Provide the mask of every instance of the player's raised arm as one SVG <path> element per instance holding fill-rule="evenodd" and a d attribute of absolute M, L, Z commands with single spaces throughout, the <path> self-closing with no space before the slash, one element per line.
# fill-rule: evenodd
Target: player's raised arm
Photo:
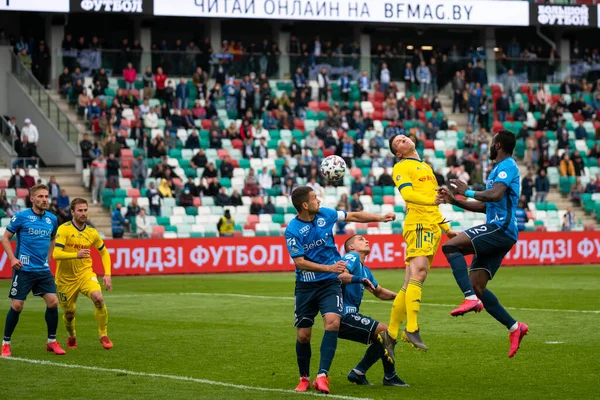
<path fill-rule="evenodd" d="M 339 274 L 345 271 L 345 262 L 341 260 L 331 265 L 319 264 L 305 259 L 304 256 L 299 256 L 293 258 L 295 264 L 298 269 L 314 272 L 322 272 L 335 273 Z"/>
<path fill-rule="evenodd" d="M 384 215 L 380 215 L 366 212 L 348 212 L 344 220 L 346 222 L 356 222 L 360 223 L 379 222 L 390 222 L 396 220 L 396 215 L 393 213 L 388 213 Z"/>

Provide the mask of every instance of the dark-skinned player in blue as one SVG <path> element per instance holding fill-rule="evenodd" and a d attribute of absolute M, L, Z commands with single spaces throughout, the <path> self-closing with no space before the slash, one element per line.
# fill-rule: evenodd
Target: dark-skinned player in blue
<path fill-rule="evenodd" d="M 493 139 L 490 149 L 490 159 L 495 163 L 487 179 L 486 191 L 471 191 L 464 182 L 457 180 L 450 180 L 450 190 L 441 187 L 437 193 L 445 202 L 467 210 L 486 214 L 486 223 L 466 230 L 444 244 L 443 251 L 450 264 L 455 280 L 465 296 L 463 303 L 457 308 L 451 311 L 451 316 L 457 316 L 484 308 L 492 316 L 509 330 L 510 347 L 508 355 L 511 359 L 517 351 L 523 338 L 529 330 L 528 325 L 516 321 L 500 303 L 496 297 L 487 287 L 490 280 L 494 278 L 504 258 L 518 240 L 518 231 L 516 217 L 516 209 L 520 193 L 520 179 L 518 166 L 512 155 L 516 141 L 514 134 L 508 131 L 501 131 Z M 469 271 L 467 267 L 465 255 L 475 254 Z M 460 200 L 454 197 L 455 193 L 475 200 Z"/>

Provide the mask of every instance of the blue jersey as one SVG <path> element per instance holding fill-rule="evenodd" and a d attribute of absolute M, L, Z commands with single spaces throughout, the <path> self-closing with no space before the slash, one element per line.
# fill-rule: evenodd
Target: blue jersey
<path fill-rule="evenodd" d="M 289 253 L 292 258 L 303 257 L 307 260 L 318 264 L 331 265 L 342 259 L 334 242 L 333 233 L 332 229 L 337 221 L 345 219 L 346 215 L 345 211 L 338 211 L 328 208 L 321 208 L 313 220 L 309 222 L 301 220 L 297 217 L 292 220 L 288 225 L 285 232 L 286 243 Z M 315 282 L 330 279 L 338 279 L 338 274 L 304 271 L 296 268 L 296 281 L 303 282 Z"/>
<path fill-rule="evenodd" d="M 365 288 L 361 282 L 356 284 L 348 284 L 343 286 L 344 314 L 358 313 L 360 308 Z M 376 288 L 378 284 L 368 267 L 365 266 L 361 263 L 359 255 L 355 252 L 351 252 L 344 255 L 344 260 L 346 263 L 346 267 L 351 275 L 369 279 Z"/>
<path fill-rule="evenodd" d="M 48 212 L 38 215 L 31 209 L 26 209 L 15 214 L 6 229 L 15 235 L 17 244 L 16 248 L 15 257 L 19 259 L 23 265 L 22 270 L 28 272 L 44 270 L 49 270 L 48 256 L 50 241 L 55 237 L 58 226 L 58 222 L 56 216 Z"/>
<path fill-rule="evenodd" d="M 520 177 L 518 165 L 513 158 L 509 157 L 494 166 L 487 180 L 487 189 L 491 189 L 497 183 L 505 184 L 507 188 L 501 200 L 497 202 L 490 202 L 486 203 L 486 222 L 498 226 L 508 236 L 516 241 L 518 238 L 518 231 L 516 215 L 516 211 L 520 194 Z"/>

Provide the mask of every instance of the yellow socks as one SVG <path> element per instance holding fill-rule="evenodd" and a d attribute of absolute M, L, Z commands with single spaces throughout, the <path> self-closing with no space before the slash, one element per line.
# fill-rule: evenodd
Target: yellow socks
<path fill-rule="evenodd" d="M 402 323 L 406 315 L 406 288 L 401 288 L 393 302 L 388 331 L 390 335 L 393 339 L 397 339 L 398 334 Z"/>
<path fill-rule="evenodd" d="M 105 305 L 101 308 L 95 308 L 94 315 L 95 318 L 98 324 L 98 329 L 100 337 L 101 336 L 107 336 L 107 332 L 108 312 L 106 307 Z"/>
<path fill-rule="evenodd" d="M 69 337 L 74 337 L 76 336 L 75 325 L 75 319 L 74 317 L 71 321 L 67 320 L 67 319 L 63 313 L 63 317 L 62 318 L 64 322 L 66 329 L 68 333 Z"/>
<path fill-rule="evenodd" d="M 406 307 L 407 319 L 406 330 L 409 332 L 413 332 L 419 329 L 418 320 L 418 314 L 419 312 L 422 294 L 422 282 L 414 279 L 410 279 L 409 284 L 406 291 Z"/>

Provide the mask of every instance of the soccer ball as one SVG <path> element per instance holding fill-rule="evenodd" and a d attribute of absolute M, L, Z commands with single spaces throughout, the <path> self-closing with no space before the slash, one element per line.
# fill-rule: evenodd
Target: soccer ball
<path fill-rule="evenodd" d="M 325 158 L 321 163 L 320 169 L 322 174 L 327 180 L 332 181 L 337 181 L 341 180 L 344 176 L 346 169 L 346 164 L 344 160 L 340 157 L 336 155 L 332 155 Z"/>

